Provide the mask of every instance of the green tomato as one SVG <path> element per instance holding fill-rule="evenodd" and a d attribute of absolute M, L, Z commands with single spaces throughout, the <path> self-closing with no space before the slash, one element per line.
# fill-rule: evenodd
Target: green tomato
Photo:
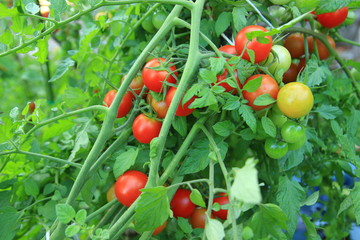
<path fill-rule="evenodd" d="M 160 28 L 164 22 L 167 17 L 167 15 L 164 11 L 160 11 L 156 13 L 152 16 L 152 23 L 156 29 L 160 29 Z"/>
<path fill-rule="evenodd" d="M 262 125 L 261 121 L 257 121 L 257 125 L 255 139 L 258 140 L 263 140 L 268 137 L 270 136 L 265 132 L 265 131 Z"/>
<path fill-rule="evenodd" d="M 319 5 L 320 1 L 321 0 L 295 0 L 295 5 L 304 13 L 313 10 Z"/>
<path fill-rule="evenodd" d="M 276 127 L 281 128 L 286 121 L 287 123 L 288 118 L 283 114 L 279 111 L 279 112 L 275 110 L 272 110 L 270 113 L 269 117 L 275 125 Z"/>
<path fill-rule="evenodd" d="M 344 22 L 345 25 L 350 25 L 354 23 L 356 19 L 356 13 L 354 11 L 350 10 L 349 10 L 348 14 Z"/>
<path fill-rule="evenodd" d="M 311 172 L 310 174 L 306 176 L 305 181 L 310 187 L 312 187 L 319 186 L 322 182 L 323 177 L 322 176 L 321 174 L 317 172 L 315 173 Z"/>
<path fill-rule="evenodd" d="M 288 151 L 288 145 L 287 143 L 282 141 L 278 141 L 274 138 L 267 138 L 265 142 L 265 151 L 268 156 L 275 159 L 278 159 L 284 156 Z"/>
<path fill-rule="evenodd" d="M 281 5 L 289 3 L 289 2 L 293 0 L 270 0 L 270 2 L 273 2 L 271 3 Z"/>
<path fill-rule="evenodd" d="M 264 65 L 268 65 L 268 70 L 273 74 L 281 69 L 284 74 L 290 67 L 291 63 L 291 56 L 288 50 L 284 47 L 280 45 L 274 45 L 271 50 L 271 52 L 268 57 L 262 64 Z"/>
<path fill-rule="evenodd" d="M 351 71 L 351 74 L 354 79 L 358 81 L 360 81 L 360 73 L 357 69 L 353 68 Z"/>
<path fill-rule="evenodd" d="M 293 121 L 289 120 L 286 122 L 285 122 L 281 128 L 281 135 L 284 140 L 289 143 L 296 143 L 303 140 L 304 137 L 306 140 L 305 132 L 305 128 L 302 126 Z"/>
<path fill-rule="evenodd" d="M 141 24 L 144 30 L 150 33 L 155 33 L 156 30 L 152 22 L 152 18 L 153 17 L 149 16 L 148 17 L 147 16 Z"/>
<path fill-rule="evenodd" d="M 303 138 L 302 138 L 298 141 L 294 143 L 288 143 L 288 149 L 291 150 L 297 150 L 299 149 L 305 144 L 306 140 L 306 135 L 304 134 Z"/>

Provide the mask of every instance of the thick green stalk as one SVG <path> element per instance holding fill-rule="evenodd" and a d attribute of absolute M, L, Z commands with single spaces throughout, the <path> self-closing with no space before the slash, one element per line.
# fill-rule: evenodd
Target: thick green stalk
<path fill-rule="evenodd" d="M 89 215 L 87 216 L 86 221 L 87 222 L 94 218 L 98 215 L 103 213 L 105 211 L 114 206 L 116 205 L 114 204 L 116 204 L 120 205 L 119 204 L 118 200 L 116 198 L 111 201 L 107 203 L 100 208 L 95 211 Z"/>

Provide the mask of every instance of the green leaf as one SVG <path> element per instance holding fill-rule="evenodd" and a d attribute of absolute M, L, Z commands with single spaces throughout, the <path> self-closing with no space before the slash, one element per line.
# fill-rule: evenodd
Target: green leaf
<path fill-rule="evenodd" d="M 341 111 L 339 107 L 335 106 L 328 105 L 324 104 L 322 104 L 322 105 L 314 110 L 312 111 L 320 114 L 320 116 L 321 116 L 327 120 L 331 120 L 336 118 L 338 116 L 342 115 L 343 112 Z"/>
<path fill-rule="evenodd" d="M 233 193 L 233 197 L 245 203 L 254 204 L 259 204 L 262 199 L 259 186 L 258 179 L 258 172 L 255 166 L 255 160 L 252 158 L 248 158 L 243 168 L 233 168 L 234 176 L 235 174 L 234 181 L 231 187 L 231 192 Z"/>
<path fill-rule="evenodd" d="M 205 233 L 208 240 L 220 240 L 224 238 L 225 236 L 224 226 L 222 224 L 219 220 L 213 219 L 207 217 L 207 223 L 205 227 Z"/>
<path fill-rule="evenodd" d="M 76 214 L 75 219 L 77 223 L 81 224 L 85 224 L 86 219 L 87 215 L 87 213 L 85 209 L 80 209 Z"/>
<path fill-rule="evenodd" d="M 203 80 L 207 83 L 212 84 L 210 83 L 215 83 L 217 81 L 216 74 L 214 72 L 207 69 L 200 69 L 199 74 L 202 80 Z"/>
<path fill-rule="evenodd" d="M 174 120 L 172 121 L 172 125 L 175 130 L 182 136 L 186 136 L 187 134 L 187 122 L 185 117 L 183 117 L 175 116 Z"/>
<path fill-rule="evenodd" d="M 291 181 L 286 177 L 280 177 L 279 182 L 278 189 L 276 195 L 276 199 L 279 205 L 284 212 L 288 218 L 287 225 L 288 235 L 291 236 L 294 234 L 298 221 L 298 217 L 300 209 L 301 204 L 305 197 L 305 192 L 301 185 L 295 181 Z"/>
<path fill-rule="evenodd" d="M 0 42 L 4 44 L 9 46 L 10 45 L 13 43 L 14 39 L 13 35 L 9 29 L 8 29 L 2 34 L 1 34 L 0 38 Z"/>
<path fill-rule="evenodd" d="M 341 202 L 340 207 L 337 214 L 337 217 L 343 212 L 347 210 L 352 206 L 353 206 L 353 200 L 351 195 L 349 195 Z"/>
<path fill-rule="evenodd" d="M 278 160 L 279 162 L 279 166 L 281 170 L 282 171 L 286 171 L 291 169 L 299 165 L 303 162 L 304 158 L 304 148 L 300 148 L 300 149 L 293 151 L 288 151 L 286 155 Z"/>
<path fill-rule="evenodd" d="M 190 149 L 189 148 L 188 154 L 180 168 L 179 173 L 181 175 L 195 173 L 204 169 L 208 166 L 209 162 L 209 158 L 208 156 L 210 152 L 209 142 L 207 138 L 196 139 L 196 144 L 193 144 Z"/>
<path fill-rule="evenodd" d="M 14 239 L 15 235 L 20 229 L 19 230 L 20 224 L 20 220 L 21 214 L 17 212 L 18 211 L 14 208 L 9 206 L 10 207 L 5 207 L 1 206 L 0 211 L 0 220 L 1 224 L 0 239 L 3 240 L 10 240 Z"/>
<path fill-rule="evenodd" d="M 240 106 L 240 102 L 238 97 L 232 95 L 227 98 L 226 102 L 223 107 L 223 110 L 231 110 L 238 109 Z"/>
<path fill-rule="evenodd" d="M 354 212 L 357 224 L 360 224 L 360 200 L 359 202 L 360 196 L 360 182 L 356 182 L 354 187 L 351 192 L 350 195 L 352 199 L 352 201 L 354 205 Z"/>
<path fill-rule="evenodd" d="M 143 189 L 141 191 L 143 192 L 140 196 L 138 203 L 135 210 L 135 219 L 136 223 L 135 228 L 138 232 L 142 233 L 142 232 L 154 230 L 158 226 L 162 225 L 168 218 L 170 213 L 170 207 L 166 188 L 160 185 L 159 187 Z"/>
<path fill-rule="evenodd" d="M 180 217 L 179 217 L 177 221 L 178 224 L 181 230 L 185 233 L 190 233 L 192 232 L 192 228 L 188 220 L 188 219 Z"/>
<path fill-rule="evenodd" d="M 241 83 L 244 84 L 245 80 L 249 77 L 253 75 L 255 70 L 257 69 L 256 65 L 253 64 L 243 59 L 240 59 L 238 63 L 236 64 L 237 74 L 238 72 L 238 77 Z M 255 82 L 254 84 L 258 84 L 258 86 L 254 91 L 261 85 L 261 81 L 259 80 L 258 79 L 259 83 Z"/>
<path fill-rule="evenodd" d="M 213 128 L 215 132 L 215 133 L 221 136 L 226 137 L 228 136 L 234 131 L 235 127 L 235 126 L 231 121 L 227 120 L 226 121 L 218 122 L 214 125 L 213 124 Z"/>
<path fill-rule="evenodd" d="M 196 189 L 192 189 L 190 196 L 190 199 L 194 204 L 204 208 L 206 207 L 206 205 L 204 201 L 200 192 Z"/>
<path fill-rule="evenodd" d="M 316 13 L 319 14 L 331 12 L 333 12 L 337 10 L 350 4 L 351 1 L 352 3 L 352 0 L 344 0 L 340 1 L 334 0 L 320 0 L 319 6 L 316 10 Z"/>
<path fill-rule="evenodd" d="M 18 12 L 16 8 L 8 8 L 2 4 L 0 4 L 0 19 L 8 17 L 14 17 L 18 15 Z"/>
<path fill-rule="evenodd" d="M 301 203 L 301 206 L 307 205 L 308 206 L 314 205 L 317 201 L 319 197 L 319 191 L 317 191 L 313 193 L 305 199 L 305 201 Z"/>
<path fill-rule="evenodd" d="M 210 67 L 212 72 L 216 74 L 217 74 L 221 73 L 224 69 L 225 60 L 221 58 L 210 58 Z"/>
<path fill-rule="evenodd" d="M 128 149 L 120 151 L 116 153 L 116 158 L 113 169 L 114 174 L 115 178 L 117 178 L 123 174 L 125 172 L 132 166 L 133 166 L 137 158 L 139 151 L 139 149 L 134 147 L 129 147 Z"/>
<path fill-rule="evenodd" d="M 186 92 L 183 98 L 183 102 L 186 102 L 190 100 L 193 96 L 197 95 L 200 91 L 201 90 L 204 88 L 203 84 L 193 84 L 189 90 L 187 91 Z"/>
<path fill-rule="evenodd" d="M 268 117 L 265 116 L 261 118 L 261 122 L 265 132 L 270 136 L 275 138 L 276 136 L 276 126 L 274 124 Z"/>
<path fill-rule="evenodd" d="M 60 62 L 57 67 L 55 73 L 51 78 L 49 81 L 49 82 L 53 82 L 61 78 L 69 69 L 75 65 L 75 61 L 69 58 L 67 58 L 61 61 Z"/>
<path fill-rule="evenodd" d="M 67 237 L 71 237 L 77 234 L 80 230 L 80 226 L 78 225 L 69 225 L 71 226 L 67 226 L 65 230 L 65 234 Z"/>
<path fill-rule="evenodd" d="M 201 108 L 206 107 L 208 106 L 217 104 L 217 100 L 215 96 L 212 92 L 208 91 L 207 91 L 204 96 L 200 97 L 201 98 L 196 98 L 193 103 L 190 104 L 189 108 Z"/>
<path fill-rule="evenodd" d="M 39 206 L 38 209 L 39 214 L 40 214 L 46 219 L 53 221 L 56 219 L 56 201 L 51 200 L 47 202 L 46 203 L 46 204 L 42 206 Z"/>
<path fill-rule="evenodd" d="M 336 121 L 333 120 L 329 123 L 331 123 L 332 130 L 333 130 L 336 136 L 343 136 L 343 131 L 342 129 Z"/>
<path fill-rule="evenodd" d="M 26 3 L 25 10 L 28 12 L 33 15 L 34 15 L 40 11 L 40 7 L 36 4 L 32 2 L 31 2 L 27 4 Z"/>
<path fill-rule="evenodd" d="M 248 92 L 255 92 L 260 86 L 262 82 L 262 76 L 260 76 L 256 78 L 251 80 L 252 81 L 249 81 L 244 85 L 243 90 L 246 90 Z"/>
<path fill-rule="evenodd" d="M 95 28 L 89 29 L 88 29 L 83 37 L 80 42 L 80 47 L 77 53 L 75 53 L 72 57 L 73 60 L 77 61 L 79 66 L 82 64 L 85 59 L 89 58 L 89 54 L 91 53 L 91 42 L 93 38 L 97 35 L 100 30 L 100 29 L 93 27 Z"/>
<path fill-rule="evenodd" d="M 321 240 L 322 238 L 318 235 L 316 227 L 314 223 L 314 222 L 311 221 L 310 218 L 305 215 L 302 214 L 301 217 L 306 227 L 306 233 L 307 239 L 314 240 Z"/>
<path fill-rule="evenodd" d="M 254 104 L 255 105 L 260 106 L 264 106 L 269 105 L 277 101 L 268 94 L 263 94 L 259 96 L 255 99 Z"/>
<path fill-rule="evenodd" d="M 229 27 L 231 23 L 232 17 L 231 13 L 227 12 L 222 12 L 219 16 L 217 20 L 216 19 L 215 27 L 215 31 L 217 36 L 219 36 Z"/>
<path fill-rule="evenodd" d="M 251 107 L 246 105 L 241 105 L 241 107 L 239 109 L 239 113 L 243 118 L 248 126 L 250 127 L 253 132 L 256 132 L 256 119 L 254 115 Z"/>
<path fill-rule="evenodd" d="M 66 12 L 67 8 L 68 5 L 67 5 L 65 0 L 50 0 L 51 3 L 50 8 L 50 9 L 54 9 L 55 15 L 55 19 L 58 19 L 59 21 L 61 14 L 62 14 Z"/>
<path fill-rule="evenodd" d="M 39 188 L 36 182 L 32 179 L 26 179 L 28 180 L 24 181 L 24 185 L 25 193 L 30 196 L 36 197 L 39 193 Z"/>
<path fill-rule="evenodd" d="M 56 214 L 60 222 L 66 224 L 68 223 L 75 217 L 76 213 L 72 206 L 68 204 L 57 204 L 56 207 Z"/>
<path fill-rule="evenodd" d="M 235 7 L 232 12 L 234 26 L 236 31 L 238 32 L 239 31 L 246 26 L 247 20 L 246 16 L 248 16 L 248 13 L 245 8 Z"/>

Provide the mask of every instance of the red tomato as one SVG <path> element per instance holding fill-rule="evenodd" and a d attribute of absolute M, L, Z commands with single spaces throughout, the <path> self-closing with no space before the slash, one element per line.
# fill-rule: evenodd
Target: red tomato
<path fill-rule="evenodd" d="M 298 58 L 305 54 L 304 41 L 304 37 L 303 35 L 298 33 L 293 33 L 295 34 L 291 34 L 285 39 L 284 43 L 284 47 L 289 51 L 292 58 Z"/>
<path fill-rule="evenodd" d="M 189 106 L 195 99 L 196 97 L 194 96 L 188 101 L 184 104 L 182 104 L 182 99 L 176 111 L 175 115 L 178 116 L 187 116 L 191 114 L 195 109 L 190 109 Z M 169 105 L 169 108 L 177 89 L 178 88 L 172 87 L 168 90 L 165 101 L 168 107 Z"/>
<path fill-rule="evenodd" d="M 254 25 L 250 25 L 240 30 L 235 39 L 235 44 L 236 50 L 238 55 L 241 55 L 243 52 L 242 58 L 248 61 L 250 61 L 250 57 L 248 53 L 248 49 L 254 51 L 255 57 L 255 63 L 258 63 L 264 60 L 269 56 L 272 46 L 272 38 L 273 37 L 269 36 L 264 37 L 269 40 L 269 43 L 264 44 L 259 42 L 258 42 L 256 38 L 249 40 L 247 39 L 246 34 L 255 31 L 259 31 L 266 32 L 268 31 L 264 28 L 260 26 Z M 243 50 L 246 49 L 245 51 Z"/>
<path fill-rule="evenodd" d="M 162 122 L 152 119 L 148 117 L 144 114 L 143 113 L 139 115 L 135 118 L 135 119 L 132 126 L 132 131 L 134 136 L 139 142 L 148 144 L 149 143 L 150 143 L 153 138 L 158 137 L 162 126 Z"/>
<path fill-rule="evenodd" d="M 272 98 L 276 99 L 279 89 L 279 87 L 277 83 L 273 78 L 268 75 L 264 74 L 258 74 L 250 77 L 245 81 L 245 85 L 250 81 L 259 77 L 262 77 L 262 81 L 260 87 L 254 92 L 249 92 L 245 90 L 243 91 L 243 95 L 246 100 L 248 100 L 248 101 L 247 105 L 251 106 L 255 111 L 258 111 L 263 109 L 269 106 L 269 105 L 264 106 L 260 106 L 254 105 L 254 102 L 256 98 L 263 94 L 269 94 Z"/>
<path fill-rule="evenodd" d="M 165 228 L 167 224 L 167 221 L 165 221 L 165 222 L 154 230 L 152 234 L 153 236 L 158 234 L 162 232 Z"/>
<path fill-rule="evenodd" d="M 282 81 L 285 83 L 294 82 L 296 81 L 298 73 L 299 73 L 298 66 L 295 64 L 293 63 L 292 62 L 288 71 L 284 73 Z"/>
<path fill-rule="evenodd" d="M 157 117 L 161 118 L 165 118 L 166 114 L 168 110 L 168 106 L 164 100 L 160 101 L 156 101 L 151 95 L 152 94 L 147 94 L 147 101 L 151 106 L 156 113 L 157 113 Z"/>
<path fill-rule="evenodd" d="M 325 13 L 317 15 L 317 19 L 320 24 L 324 27 L 328 28 L 332 28 L 336 27 L 340 25 L 346 20 L 348 13 L 348 7 L 344 7 L 342 8 L 337 10 L 333 12 Z"/>
<path fill-rule="evenodd" d="M 238 92 L 236 88 L 234 88 L 227 83 L 226 82 L 218 84 L 218 85 L 226 89 L 225 90 L 225 92 L 229 92 L 232 91 L 232 94 L 236 94 Z M 225 68 L 223 74 L 217 75 L 217 80 L 216 82 L 218 83 L 224 80 L 229 77 L 228 74 L 228 70 L 226 69 Z M 242 88 L 242 85 L 238 77 L 237 70 L 236 72 L 235 70 L 234 75 L 236 79 L 237 85 L 238 83 L 239 88 Z"/>
<path fill-rule="evenodd" d="M 196 208 L 189 218 L 189 221 L 192 226 L 192 228 L 200 228 L 204 229 L 205 228 L 206 220 L 206 214 L 205 214 L 207 210 L 204 208 Z"/>
<path fill-rule="evenodd" d="M 237 54 L 235 46 L 231 45 L 225 45 L 221 47 L 220 46 L 219 51 L 224 52 L 230 54 L 236 55 Z"/>
<path fill-rule="evenodd" d="M 143 81 L 141 76 L 136 76 L 131 82 L 129 86 L 130 90 L 131 88 L 135 94 L 138 95 L 140 94 L 144 85 Z M 122 83 L 126 76 L 124 76 L 121 81 L 121 85 Z M 134 94 L 130 91 L 129 91 L 133 96 L 133 98 L 135 98 Z"/>
<path fill-rule="evenodd" d="M 303 71 L 306 65 L 306 60 L 304 56 L 303 58 L 301 58 L 299 62 L 297 67 L 298 71 L 299 72 Z"/>
<path fill-rule="evenodd" d="M 176 66 L 170 64 L 172 64 L 173 63 L 169 63 L 170 67 L 168 68 L 173 72 L 169 72 L 165 70 L 158 71 L 150 68 L 161 66 L 159 65 L 161 65 L 160 61 L 165 62 L 164 58 L 155 58 L 147 62 L 142 71 L 142 76 L 144 84 L 149 90 L 156 92 L 163 92 L 164 90 L 163 83 L 164 81 L 170 83 L 176 83 L 176 80 L 173 74 L 177 76 L 179 75 L 176 71 Z"/>
<path fill-rule="evenodd" d="M 127 115 L 131 109 L 132 105 L 132 95 L 130 92 L 126 92 L 119 106 L 117 117 L 118 119 Z M 104 100 L 106 106 L 110 107 L 116 95 L 117 91 L 115 90 L 111 90 L 105 95 Z"/>
<path fill-rule="evenodd" d="M 224 193 L 220 193 L 221 197 L 214 198 L 214 199 L 213 203 L 217 203 L 222 206 L 223 205 L 229 204 L 229 200 L 227 195 Z M 220 209 L 219 211 L 212 211 L 213 215 L 218 218 L 225 220 L 227 219 L 228 210 L 224 209 Z"/>
<path fill-rule="evenodd" d="M 30 102 L 29 104 L 28 102 L 29 108 L 28 113 L 31 114 L 33 113 L 36 107 L 35 103 L 34 102 Z"/>
<path fill-rule="evenodd" d="M 184 189 L 178 189 L 170 203 L 170 206 L 173 212 L 174 217 L 180 217 L 187 218 L 191 216 L 195 209 L 195 204 L 191 202 L 190 197 L 191 191 Z"/>
<path fill-rule="evenodd" d="M 131 170 L 126 172 L 118 178 L 115 184 L 115 194 L 119 202 L 128 207 L 139 197 L 141 193 L 140 190 L 144 188 L 146 184 L 148 179 L 147 175 L 141 172 L 133 170 Z"/>
<path fill-rule="evenodd" d="M 327 59 L 330 55 L 330 54 L 328 50 L 324 44 L 318 39 L 316 39 L 317 49 L 318 49 L 319 57 L 322 60 Z M 314 47 L 313 37 L 309 37 L 307 38 L 309 47 L 309 52 L 312 53 L 315 51 L 315 45 Z M 335 49 L 336 45 L 334 39 L 329 36 L 327 36 L 327 39 L 333 49 Z"/>

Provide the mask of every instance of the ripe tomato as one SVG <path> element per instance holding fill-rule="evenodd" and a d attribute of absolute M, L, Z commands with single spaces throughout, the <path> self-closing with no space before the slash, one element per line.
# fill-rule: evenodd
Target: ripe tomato
<path fill-rule="evenodd" d="M 306 60 L 304 56 L 303 58 L 301 58 L 298 64 L 297 68 L 298 72 L 299 72 L 303 71 L 306 65 Z"/>
<path fill-rule="evenodd" d="M 234 88 L 227 83 L 225 82 L 221 83 L 218 82 L 221 82 L 228 78 L 228 70 L 226 69 L 223 70 L 225 71 L 221 74 L 217 75 L 217 79 L 216 83 L 219 83 L 218 86 L 225 88 L 225 92 L 229 92 L 232 91 L 232 94 L 236 94 L 238 92 L 237 88 Z M 242 85 L 238 77 L 237 71 L 235 71 L 234 74 L 237 83 L 240 89 L 242 88 Z"/>
<path fill-rule="evenodd" d="M 29 108 L 28 113 L 31 114 L 33 113 L 36 107 L 35 103 L 33 101 L 29 103 L 28 104 Z"/>
<path fill-rule="evenodd" d="M 154 230 L 152 234 L 154 236 L 162 232 L 165 228 L 167 224 L 167 221 L 165 221 L 165 222 Z"/>
<path fill-rule="evenodd" d="M 290 68 L 284 73 L 282 81 L 283 81 L 283 83 L 295 82 L 297 78 L 298 72 L 299 74 L 298 66 L 296 64 L 292 63 L 291 62 Z"/>
<path fill-rule="evenodd" d="M 313 107 L 314 99 L 313 95 L 309 87 L 302 83 L 296 82 L 291 82 L 282 87 L 279 92 L 277 98 L 277 104 L 282 113 L 284 113 L 287 117 L 294 118 L 299 118 L 304 116 L 308 114 Z"/>
<path fill-rule="evenodd" d="M 157 29 L 161 29 L 160 28 L 164 22 L 167 17 L 168 14 L 163 11 L 160 11 L 156 13 L 152 16 L 152 22 L 153 26 Z"/>
<path fill-rule="evenodd" d="M 139 197 L 141 193 L 140 190 L 144 188 L 146 184 L 148 179 L 147 175 L 141 172 L 133 170 L 131 170 L 126 172 L 118 178 L 115 184 L 115 194 L 119 202 L 128 207 Z"/>
<path fill-rule="evenodd" d="M 221 47 L 220 46 L 219 51 L 224 52 L 230 54 L 236 55 L 237 54 L 235 46 L 231 45 L 225 45 Z"/>
<path fill-rule="evenodd" d="M 192 226 L 192 228 L 200 228 L 204 229 L 205 228 L 206 220 L 206 214 L 205 214 L 207 210 L 204 208 L 196 208 L 190 217 L 189 216 L 189 221 Z"/>
<path fill-rule="evenodd" d="M 134 136 L 139 142 L 148 144 L 149 143 L 150 143 L 153 138 L 158 137 L 162 126 L 162 122 L 152 119 L 148 117 L 144 114 L 143 113 L 139 115 L 135 118 L 135 119 L 132 126 L 132 131 Z"/>
<path fill-rule="evenodd" d="M 287 143 L 282 141 L 278 141 L 274 138 L 267 138 L 265 142 L 265 151 L 267 155 L 271 158 L 276 159 L 278 159 L 284 156 L 285 156 L 288 151 L 288 145 Z"/>
<path fill-rule="evenodd" d="M 342 8 L 337 10 L 333 12 L 325 13 L 317 15 L 317 19 L 320 24 L 324 27 L 328 28 L 332 28 L 336 27 L 340 25 L 346 20 L 348 13 L 348 7 L 344 7 Z"/>
<path fill-rule="evenodd" d="M 219 197 L 214 198 L 214 199 L 213 203 L 217 203 L 222 206 L 224 205 L 228 205 L 229 204 L 229 200 L 227 195 L 224 193 L 220 193 L 221 196 Z M 218 211 L 214 211 L 213 209 L 212 213 L 214 216 L 223 220 L 226 220 L 227 218 L 228 210 L 226 209 L 221 209 Z"/>
<path fill-rule="evenodd" d="M 327 58 L 331 55 L 330 54 L 328 50 L 324 44 L 318 39 L 316 39 L 317 49 L 318 47 L 319 58 L 322 60 Z M 307 38 L 308 42 L 309 48 L 310 53 L 313 53 L 315 48 L 313 41 L 313 37 L 309 37 Z M 329 36 L 327 36 L 327 39 L 333 49 L 337 46 L 336 45 L 334 39 Z"/>
<path fill-rule="evenodd" d="M 175 115 L 178 116 L 187 116 L 191 114 L 195 109 L 190 109 L 189 106 L 195 99 L 196 97 L 194 96 L 188 101 L 184 104 L 182 104 L 182 99 L 176 111 Z M 177 89 L 178 88 L 172 87 L 168 90 L 165 101 L 169 108 Z"/>
<path fill-rule="evenodd" d="M 270 52 L 272 45 L 272 38 L 273 37 L 269 36 L 264 37 L 269 40 L 269 43 L 261 43 L 257 41 L 257 38 L 253 38 L 252 40 L 248 40 L 245 33 L 249 33 L 255 31 L 259 31 L 266 32 L 268 31 L 264 28 L 260 26 L 254 25 L 250 25 L 240 30 L 235 39 L 235 45 L 238 56 L 242 54 L 242 58 L 248 61 L 250 61 L 250 57 L 248 51 L 248 49 L 254 51 L 255 58 L 254 63 L 258 63 L 266 59 L 270 53 Z"/>
<path fill-rule="evenodd" d="M 113 184 L 108 190 L 106 196 L 108 202 L 112 201 L 112 200 L 117 198 L 115 194 L 115 184 Z"/>
<path fill-rule="evenodd" d="M 127 115 L 131 109 L 132 105 L 132 95 L 130 92 L 126 92 L 119 106 L 118 111 L 117 118 L 119 118 L 123 117 Z M 104 100 L 106 106 L 110 107 L 116 95 L 117 91 L 115 90 L 111 90 L 105 95 Z"/>
<path fill-rule="evenodd" d="M 265 94 L 269 94 L 272 98 L 276 99 L 278 94 L 279 88 L 278 84 L 277 83 L 273 78 L 268 75 L 262 74 L 258 74 L 250 77 L 245 81 L 245 85 L 250 81 L 259 77 L 262 77 L 262 81 L 260 86 L 257 90 L 253 92 L 249 92 L 245 90 L 242 92 L 244 97 L 248 101 L 247 105 L 251 106 L 255 111 L 258 111 L 263 109 L 269 106 L 269 105 L 264 106 L 260 106 L 254 105 L 254 103 L 255 99 L 261 95 Z"/>
<path fill-rule="evenodd" d="M 282 70 L 284 74 L 290 67 L 291 63 L 291 56 L 289 52 L 285 47 L 278 45 L 274 45 L 271 50 L 271 52 L 266 60 L 260 64 L 268 65 L 268 69 L 273 75 L 277 71 Z"/>
<path fill-rule="evenodd" d="M 165 58 L 154 58 L 147 62 L 142 71 L 142 76 L 144 84 L 149 90 L 156 92 L 163 92 L 164 89 L 163 82 L 174 83 L 176 83 L 176 79 L 173 75 L 174 73 L 177 77 L 179 75 L 176 71 L 176 66 L 172 65 L 172 63 L 169 63 L 170 67 L 168 68 L 173 72 L 167 72 L 169 71 L 163 70 L 158 71 L 150 68 L 161 66 L 161 62 L 165 62 Z"/>
<path fill-rule="evenodd" d="M 284 140 L 288 143 L 295 143 L 300 141 L 304 138 L 305 134 L 305 128 L 302 126 L 293 121 L 289 120 L 286 122 L 285 122 L 281 128 L 281 135 Z"/>
<path fill-rule="evenodd" d="M 131 88 L 133 92 L 137 95 L 139 95 L 141 92 L 144 85 L 142 78 L 142 76 L 136 76 L 131 82 L 129 86 L 130 90 Z M 136 97 L 131 91 L 128 91 L 132 94 L 133 98 L 137 98 Z M 125 79 L 126 76 L 124 76 L 121 81 L 121 85 L 122 84 L 124 79 Z"/>
<path fill-rule="evenodd" d="M 191 216 L 195 209 L 195 204 L 191 202 L 190 197 L 191 191 L 184 189 L 178 189 L 170 203 L 170 207 L 173 212 L 174 217 L 180 217 L 187 218 Z"/>
<path fill-rule="evenodd" d="M 147 101 L 151 106 L 156 113 L 157 113 L 157 117 L 161 118 L 165 118 L 166 114 L 168 110 L 168 106 L 164 100 L 158 101 L 155 100 L 151 95 L 152 94 L 147 94 Z"/>
<path fill-rule="evenodd" d="M 283 46 L 289 51 L 292 58 L 298 58 L 305 54 L 304 41 L 304 37 L 303 35 L 298 33 L 293 33 L 295 34 L 290 34 L 285 40 Z"/>

